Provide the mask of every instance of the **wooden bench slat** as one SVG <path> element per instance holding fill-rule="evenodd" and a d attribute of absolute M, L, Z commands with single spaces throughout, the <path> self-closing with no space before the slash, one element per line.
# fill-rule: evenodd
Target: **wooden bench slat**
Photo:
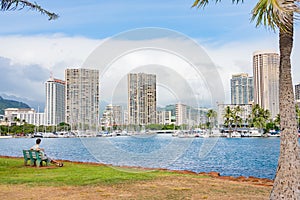
<path fill-rule="evenodd" d="M 35 150 L 23 150 L 24 161 L 24 165 L 28 165 L 27 163 L 29 159 L 30 161 L 30 165 L 32 166 L 36 165 L 38 167 L 42 166 L 42 163 L 43 161 L 46 162 L 46 166 L 49 166 L 50 161 L 47 157 L 43 156 L 43 153 Z"/>

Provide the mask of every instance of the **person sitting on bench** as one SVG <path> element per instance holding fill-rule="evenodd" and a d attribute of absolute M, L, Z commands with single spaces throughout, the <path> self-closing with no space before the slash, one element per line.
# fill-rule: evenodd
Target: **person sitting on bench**
<path fill-rule="evenodd" d="M 29 149 L 31 150 L 35 150 L 41 152 L 42 154 L 43 159 L 47 159 L 52 163 L 60 167 L 64 166 L 63 165 L 63 163 L 61 162 L 59 162 L 48 157 L 45 153 L 44 149 L 39 146 L 41 142 L 41 140 L 39 137 L 36 141 L 36 144 Z"/>

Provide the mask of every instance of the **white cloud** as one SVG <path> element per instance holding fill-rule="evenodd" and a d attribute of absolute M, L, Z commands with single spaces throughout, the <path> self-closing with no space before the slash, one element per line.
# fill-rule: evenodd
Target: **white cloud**
<path fill-rule="evenodd" d="M 213 85 L 216 77 L 201 77 L 201 73 L 206 74 L 207 67 L 202 70 L 199 76 L 192 76 L 198 73 L 194 71 L 189 61 L 196 62 L 205 52 L 199 52 L 196 47 L 187 41 L 180 38 L 171 38 L 167 37 L 158 39 L 134 40 L 113 40 L 108 39 L 104 40 L 98 40 L 81 37 L 70 37 L 59 34 L 49 35 L 23 36 L 19 35 L 7 36 L 0 36 L 1 47 L 0 50 L 0 57 L 7 58 L 2 64 L 1 68 L 4 75 L 10 74 L 10 78 L 14 71 L 18 79 L 22 84 L 18 85 L 15 81 L 9 81 L 11 85 L 7 85 L 1 89 L 0 94 L 5 93 L 11 95 L 26 97 L 29 99 L 35 98 L 40 101 L 44 99 L 44 88 L 43 84 L 45 77 L 49 77 L 49 72 L 53 71 L 54 76 L 63 79 L 65 68 L 75 68 L 83 66 L 85 64 L 89 65 L 89 60 L 93 55 L 97 55 L 95 60 L 97 64 L 92 66 L 98 68 L 103 68 L 102 64 L 112 62 L 115 58 L 113 66 L 108 70 L 106 75 L 110 75 L 112 81 L 117 77 L 113 87 L 118 87 L 126 85 L 126 83 L 120 84 L 121 79 L 126 81 L 125 77 L 128 72 L 136 70 L 142 66 L 165 67 L 160 72 L 160 77 L 164 77 L 171 83 L 168 85 L 161 81 L 160 93 L 170 91 L 167 98 L 159 97 L 160 101 L 159 104 L 167 104 L 168 96 L 172 103 L 177 97 L 171 87 L 180 87 L 174 78 L 182 77 L 182 80 L 187 80 L 190 86 L 194 88 L 199 88 L 207 87 L 208 82 Z M 218 44 L 218 41 L 210 42 L 212 41 L 200 42 L 199 45 L 204 47 L 205 51 L 215 64 L 221 77 L 226 97 L 225 101 L 229 104 L 230 94 L 230 79 L 232 74 L 243 72 L 248 73 L 252 75 L 252 55 L 254 51 L 259 50 L 273 49 L 278 50 L 278 38 L 276 34 L 273 34 L 268 37 L 249 41 L 240 41 Z M 298 67 L 300 64 L 300 58 L 298 55 L 300 50 L 299 37 L 300 35 L 298 29 L 295 36 L 292 60 L 293 64 L 293 79 L 295 83 L 300 81 L 300 73 Z M 120 53 L 124 52 L 128 46 L 137 48 L 145 44 L 149 47 L 153 46 L 163 47 L 171 50 L 158 55 L 158 51 L 150 53 L 143 51 L 121 55 Z M 94 54 L 96 47 L 102 46 L 107 40 L 110 40 L 110 45 L 100 51 L 100 54 Z M 103 97 L 111 92 L 110 88 L 102 84 L 107 88 L 102 88 Z M 168 68 L 174 70 L 173 76 L 168 77 L 164 73 L 168 71 Z M 199 95 L 201 100 L 207 98 L 207 94 L 203 95 L 198 90 L 195 94 Z M 172 56 L 172 51 L 180 56 Z M 182 48 L 175 51 L 178 46 Z M 118 59 L 115 56 L 122 55 Z M 123 87 L 122 91 L 126 94 Z"/>
<path fill-rule="evenodd" d="M 0 36 L 0 41 L 1 45 L 0 52 L 0 56 L 10 59 L 12 63 L 10 64 L 17 64 L 21 67 L 22 66 L 25 68 L 30 65 L 37 65 L 52 71 L 61 78 L 63 78 L 63 73 L 65 68 L 70 67 L 80 67 L 85 59 L 89 54 L 101 41 L 80 37 L 69 37 L 59 34 L 52 35 L 46 35 L 24 36 L 17 35 L 9 36 Z"/>
<path fill-rule="evenodd" d="M 252 60 L 252 56 L 254 51 L 261 50 L 276 50 L 279 54 L 278 39 L 278 34 L 274 33 L 270 33 L 269 37 L 260 38 L 249 40 L 230 42 L 221 44 L 215 43 L 210 43 L 204 42 L 203 45 L 208 54 L 217 66 L 222 78 L 223 84 L 225 88 L 226 99 L 227 103 L 230 103 L 230 83 L 231 75 L 234 74 L 243 72 L 247 73 L 252 76 L 253 75 Z M 300 29 L 295 31 L 294 42 L 294 47 L 292 55 L 292 74 L 294 83 L 300 82 L 300 58 L 299 54 L 300 50 Z"/>

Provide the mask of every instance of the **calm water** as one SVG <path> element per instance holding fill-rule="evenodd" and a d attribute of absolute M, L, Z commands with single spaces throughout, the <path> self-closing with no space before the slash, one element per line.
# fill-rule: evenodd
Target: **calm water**
<path fill-rule="evenodd" d="M 188 170 L 196 172 L 203 172 L 218 171 L 221 175 L 240 176 L 252 176 L 273 179 L 275 175 L 279 152 L 280 138 L 177 138 L 167 135 L 155 135 L 146 137 L 123 137 L 101 138 L 42 138 L 41 147 L 45 148 L 48 155 L 53 158 L 73 161 L 98 162 L 120 166 L 124 165 L 129 166 L 137 166 L 159 168 L 164 168 L 182 170 Z M 18 138 L 14 139 L 0 139 L 0 155 L 15 156 L 22 157 L 22 149 L 28 149 L 35 144 L 35 139 L 31 138 Z"/>

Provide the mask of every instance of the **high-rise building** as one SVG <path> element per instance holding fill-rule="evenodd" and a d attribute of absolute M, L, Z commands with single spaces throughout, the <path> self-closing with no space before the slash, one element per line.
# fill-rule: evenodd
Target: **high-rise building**
<path fill-rule="evenodd" d="M 60 123 L 65 121 L 65 82 L 61 80 L 57 79 L 54 79 L 51 75 L 50 79 L 45 82 L 46 101 L 45 112 L 45 121 L 46 125 L 56 125 Z"/>
<path fill-rule="evenodd" d="M 297 105 L 300 106 L 300 83 L 299 83 L 295 85 L 295 100 Z"/>
<path fill-rule="evenodd" d="M 299 83 L 295 85 L 295 99 L 296 101 L 300 101 L 300 83 Z"/>
<path fill-rule="evenodd" d="M 246 73 L 240 73 L 242 74 L 238 74 L 232 75 L 231 84 L 231 104 L 248 104 L 253 101 L 253 78 L 248 76 L 248 74 Z"/>
<path fill-rule="evenodd" d="M 172 124 L 171 123 L 171 111 L 157 111 L 157 124 L 168 125 Z"/>
<path fill-rule="evenodd" d="M 134 74 L 136 73 L 129 73 L 128 76 L 128 123 L 135 125 L 141 125 L 156 124 L 156 75 L 152 74 L 140 73 Z"/>
<path fill-rule="evenodd" d="M 121 126 L 123 124 L 122 121 L 122 110 L 120 105 L 114 105 L 110 104 L 108 105 L 107 105 L 103 113 L 103 116 L 101 120 L 101 125 L 107 128 L 110 127 L 117 126 Z"/>
<path fill-rule="evenodd" d="M 94 130 L 98 127 L 99 123 L 99 71 L 94 69 L 86 69 L 81 68 L 77 69 L 65 69 L 66 93 L 66 114 L 65 116 L 66 122 L 70 124 L 73 129 L 84 130 Z"/>
<path fill-rule="evenodd" d="M 123 110 L 123 122 L 122 120 L 123 125 L 129 125 L 128 118 L 128 111 L 127 110 Z"/>
<path fill-rule="evenodd" d="M 274 52 L 254 52 L 253 57 L 253 65 L 254 87 L 254 103 L 259 105 L 263 108 L 269 110 L 273 119 L 279 112 L 279 61 L 280 59 L 278 53 Z"/>
<path fill-rule="evenodd" d="M 184 104 L 178 103 L 175 105 L 176 109 L 176 125 L 179 126 L 185 124 L 189 123 L 188 122 L 187 117 L 187 106 Z"/>

